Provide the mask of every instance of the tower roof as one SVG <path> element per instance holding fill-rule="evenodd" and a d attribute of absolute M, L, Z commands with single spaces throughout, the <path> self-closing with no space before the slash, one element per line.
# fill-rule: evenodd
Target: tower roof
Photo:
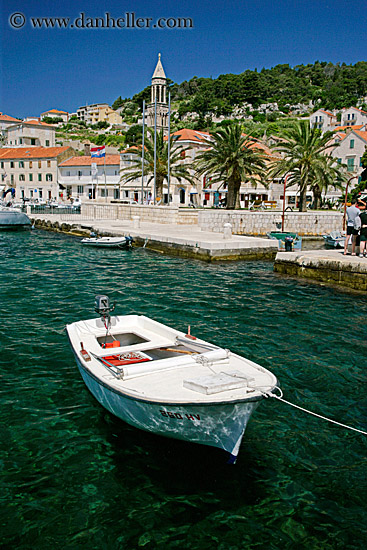
<path fill-rule="evenodd" d="M 166 77 L 161 61 L 161 55 L 159 52 L 158 57 L 158 61 L 155 70 L 153 74 L 152 79 L 157 78 L 161 78 L 166 79 Z"/>

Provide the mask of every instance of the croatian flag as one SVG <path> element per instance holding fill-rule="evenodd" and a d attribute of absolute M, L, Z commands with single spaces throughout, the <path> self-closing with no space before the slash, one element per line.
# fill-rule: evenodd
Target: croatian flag
<path fill-rule="evenodd" d="M 96 157 L 98 158 L 105 157 L 105 144 L 104 146 L 96 147 L 94 147 L 90 149 L 91 155 L 91 157 Z"/>

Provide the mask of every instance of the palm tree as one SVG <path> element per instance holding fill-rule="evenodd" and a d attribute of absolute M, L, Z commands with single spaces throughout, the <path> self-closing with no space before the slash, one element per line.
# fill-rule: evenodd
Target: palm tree
<path fill-rule="evenodd" d="M 168 171 L 168 140 L 164 139 L 163 129 L 157 134 L 156 145 L 156 199 L 163 198 L 163 188 L 164 180 L 167 179 Z M 185 180 L 191 183 L 195 182 L 189 171 L 187 166 L 182 164 L 182 155 L 187 149 L 174 144 L 170 149 L 170 175 L 180 181 Z M 121 170 L 121 175 L 120 182 L 123 184 L 135 181 L 141 179 L 142 175 L 141 164 L 141 147 L 132 146 L 131 149 L 133 167 L 129 166 Z M 147 129 L 149 134 L 145 139 L 144 160 L 144 175 L 148 175 L 147 187 L 154 181 L 154 133 L 151 129 Z"/>
<path fill-rule="evenodd" d="M 199 176 L 204 174 L 211 176 L 211 183 L 220 182 L 221 186 L 228 184 L 227 209 L 231 209 L 240 208 L 240 200 L 239 194 L 242 181 L 250 181 L 252 185 L 256 186 L 258 182 L 254 176 L 259 175 L 265 168 L 265 164 L 263 155 L 255 146 L 256 142 L 252 139 L 242 134 L 241 126 L 238 122 L 234 122 L 225 127 L 220 128 L 212 133 L 210 138 L 205 141 L 208 146 L 208 149 L 199 154 L 194 164 Z"/>
<path fill-rule="evenodd" d="M 338 187 L 344 178 L 342 166 L 336 164 L 335 158 L 331 157 L 331 150 L 338 145 L 331 142 L 332 132 L 327 132 L 322 136 L 319 129 L 310 128 L 308 120 L 295 123 L 293 127 L 284 131 L 281 142 L 274 146 L 274 150 L 281 154 L 282 159 L 272 162 L 269 172 L 270 177 L 274 177 L 288 175 L 287 186 L 298 185 L 300 195 L 299 210 L 306 211 L 306 194 L 308 189 L 313 190 L 316 203 L 320 200 L 322 191 L 330 185 Z"/>

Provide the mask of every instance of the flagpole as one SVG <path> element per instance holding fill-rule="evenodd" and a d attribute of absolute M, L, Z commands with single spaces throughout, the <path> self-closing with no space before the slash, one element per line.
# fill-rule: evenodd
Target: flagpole
<path fill-rule="evenodd" d="M 157 91 L 155 87 L 155 101 L 154 122 L 154 190 L 153 203 L 155 206 L 156 202 L 156 143 L 157 123 Z"/>
<path fill-rule="evenodd" d="M 141 194 L 141 203 L 143 206 L 144 201 L 143 196 L 144 198 L 144 155 L 145 127 L 145 100 L 143 100 L 143 123 L 142 127 L 143 131 L 142 136 L 142 173 Z"/>
<path fill-rule="evenodd" d="M 104 155 L 104 168 L 105 190 L 105 202 L 107 202 L 107 192 L 106 175 L 106 150 L 105 148 Z M 105 147 L 106 147 L 105 143 L 104 146 Z"/>
<path fill-rule="evenodd" d="M 168 175 L 167 173 L 167 178 L 168 198 L 168 207 L 170 204 L 170 130 L 171 100 L 171 95 L 169 91 L 168 98 L 168 154 L 167 169 Z"/>

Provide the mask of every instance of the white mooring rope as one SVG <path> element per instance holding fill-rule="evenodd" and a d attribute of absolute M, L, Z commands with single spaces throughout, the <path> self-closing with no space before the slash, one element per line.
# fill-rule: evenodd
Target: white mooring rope
<path fill-rule="evenodd" d="M 280 392 L 280 396 L 277 395 L 271 392 L 262 392 L 262 395 L 267 398 L 267 397 L 271 397 L 276 399 L 291 406 L 316 417 L 345 428 L 358 432 L 367 436 L 367 432 L 341 423 L 326 417 L 318 414 L 299 406 L 284 399 L 283 398 L 283 393 L 280 388 L 276 387 Z"/>

